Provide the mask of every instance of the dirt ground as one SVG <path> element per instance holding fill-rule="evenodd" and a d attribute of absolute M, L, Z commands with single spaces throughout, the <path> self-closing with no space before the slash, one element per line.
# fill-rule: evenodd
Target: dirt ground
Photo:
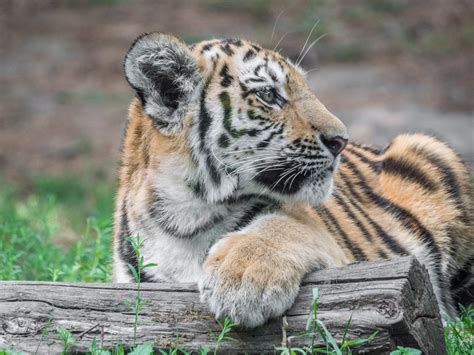
<path fill-rule="evenodd" d="M 277 49 L 292 58 L 296 58 L 314 23 L 320 19 L 311 38 L 325 34 L 303 61 L 303 66 L 311 71 L 307 79 L 323 103 L 346 123 L 353 140 L 385 145 L 396 133 L 422 131 L 442 137 L 458 150 L 471 167 L 474 161 L 473 77 L 474 7 L 470 1 L 377 1 L 366 0 L 354 1 L 294 1 L 290 7 L 286 1 L 232 0 L 223 1 L 139 0 L 72 0 L 56 1 L 2 0 L 0 4 L 0 36 L 1 41 L 0 80 L 0 177 L 18 180 L 37 174 L 74 174 L 97 168 L 110 177 L 114 177 L 129 100 L 134 95 L 122 76 L 122 59 L 129 45 L 138 34 L 155 30 L 174 33 L 191 43 L 209 37 L 238 37 L 250 39 L 272 48 L 283 37 Z"/>

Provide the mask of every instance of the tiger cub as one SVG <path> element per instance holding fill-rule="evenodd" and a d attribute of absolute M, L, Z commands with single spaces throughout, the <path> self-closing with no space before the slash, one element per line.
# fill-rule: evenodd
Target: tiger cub
<path fill-rule="evenodd" d="M 428 270 L 443 317 L 454 316 L 456 301 L 472 302 L 472 272 L 474 256 L 471 183 L 468 171 L 454 151 L 437 139 L 419 134 L 397 136 L 386 149 L 348 143 L 348 134 L 342 122 L 325 108 L 309 88 L 302 69 L 278 53 L 241 39 L 206 41 L 189 46 L 171 35 L 152 33 L 140 36 L 131 46 L 124 63 L 126 78 L 138 96 L 131 102 L 123 147 L 120 181 L 116 199 L 114 242 L 114 278 L 116 282 L 132 282 L 133 278 L 127 264 L 137 265 L 127 237 L 138 234 L 144 241 L 142 252 L 145 262 L 158 264 L 142 272 L 141 281 L 198 282 L 202 299 L 218 317 L 227 316 L 244 327 L 254 327 L 283 314 L 293 303 L 304 275 L 312 270 L 342 266 L 359 261 L 397 258 L 402 255 L 415 255 Z"/>

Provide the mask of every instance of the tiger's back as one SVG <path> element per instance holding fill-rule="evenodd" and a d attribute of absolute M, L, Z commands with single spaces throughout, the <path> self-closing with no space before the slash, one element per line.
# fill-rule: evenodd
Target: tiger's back
<path fill-rule="evenodd" d="M 352 261 L 389 259 L 402 255 L 415 255 L 427 268 L 439 298 L 445 300 L 447 314 L 453 315 L 456 303 L 469 304 L 473 302 L 472 276 L 471 271 L 474 255 L 472 216 L 472 187 L 468 170 L 456 153 L 444 143 L 432 137 L 420 134 L 397 136 L 390 145 L 383 150 L 366 145 L 350 144 L 342 154 L 341 165 L 335 177 L 337 188 L 330 200 L 317 210 L 322 222 L 335 235 Z"/>

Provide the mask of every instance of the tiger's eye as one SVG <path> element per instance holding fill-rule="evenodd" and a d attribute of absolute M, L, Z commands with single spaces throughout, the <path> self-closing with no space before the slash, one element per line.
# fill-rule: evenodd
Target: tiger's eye
<path fill-rule="evenodd" d="M 272 105 L 276 103 L 277 96 L 274 89 L 272 88 L 263 88 L 256 92 L 256 94 L 263 102 L 267 104 Z"/>
<path fill-rule="evenodd" d="M 275 99 L 275 92 L 274 94 L 273 90 L 267 89 L 265 90 L 263 90 L 261 94 L 261 99 L 269 103 L 273 103 Z"/>

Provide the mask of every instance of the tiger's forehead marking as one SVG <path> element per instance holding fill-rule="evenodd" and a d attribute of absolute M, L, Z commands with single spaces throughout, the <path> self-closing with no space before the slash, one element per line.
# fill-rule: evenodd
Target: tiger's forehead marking
<path fill-rule="evenodd" d="M 245 85 L 256 87 L 271 85 L 277 86 L 284 85 L 288 79 L 288 72 L 289 70 L 279 63 L 267 58 L 263 58 L 259 56 L 256 56 L 252 59 L 245 62 L 241 56 L 234 59 L 235 71 L 237 72 L 240 79 Z"/>
<path fill-rule="evenodd" d="M 221 66 L 226 66 L 226 70 L 236 73 L 240 82 L 250 88 L 257 88 L 267 86 L 272 86 L 280 88 L 287 94 L 296 84 L 304 80 L 304 73 L 301 68 L 291 62 L 286 58 L 274 51 L 265 49 L 249 41 L 236 39 L 230 40 L 211 40 L 198 43 L 192 46 L 192 50 L 200 67 L 204 69 L 209 69 Z"/>

